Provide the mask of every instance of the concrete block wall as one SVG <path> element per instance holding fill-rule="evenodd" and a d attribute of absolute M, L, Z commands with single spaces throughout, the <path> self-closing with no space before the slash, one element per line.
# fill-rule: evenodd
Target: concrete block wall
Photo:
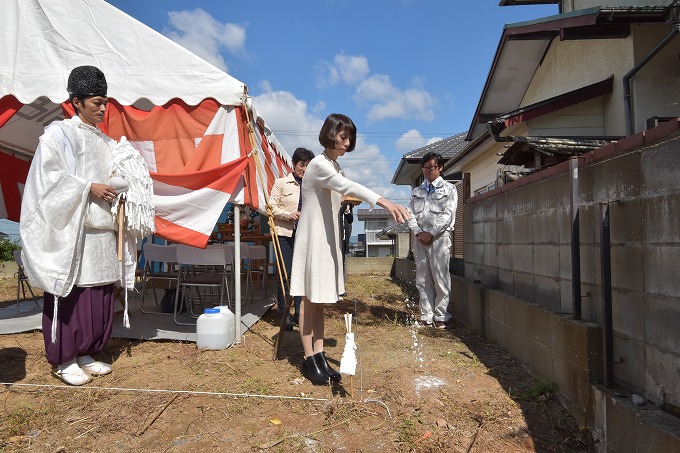
<path fill-rule="evenodd" d="M 600 452 L 645 452 L 680 451 L 680 420 L 649 402 L 642 406 L 632 404 L 631 395 L 605 389 L 595 383 L 602 380 L 602 341 L 601 328 L 593 323 L 578 322 L 563 314 L 557 314 L 539 305 L 530 303 L 501 291 L 487 289 L 462 277 L 452 276 L 451 303 L 449 307 L 455 318 L 490 338 L 525 364 L 533 374 L 547 378 L 558 384 L 562 403 L 582 426 L 586 427 L 592 435 Z M 415 264 L 405 259 L 396 259 L 394 276 L 406 283 L 414 284 Z"/>
<path fill-rule="evenodd" d="M 625 139 L 584 156 L 579 165 L 579 208 L 582 317 L 585 322 L 602 325 L 601 251 L 602 203 L 609 206 L 613 317 L 614 379 L 624 389 L 637 392 L 656 404 L 680 412 L 680 294 L 680 280 L 678 273 L 680 256 L 680 122 L 676 121 Z M 465 277 L 469 284 L 477 280 L 483 288 L 501 291 L 543 309 L 559 314 L 572 314 L 571 214 L 570 209 L 571 180 L 566 162 L 467 201 L 464 208 L 465 256 Z M 513 347 L 522 331 L 504 331 L 495 315 L 485 318 L 483 299 L 476 289 L 467 288 L 465 295 L 468 299 L 465 307 L 454 306 L 455 313 L 466 317 L 471 325 L 485 332 L 491 331 L 498 335 L 498 342 Z M 530 350 L 518 351 L 519 357 L 526 360 Z M 555 358 L 552 367 L 560 366 L 559 358 Z M 492 297 L 487 308 L 496 306 Z"/>
<path fill-rule="evenodd" d="M 346 257 L 345 265 L 347 270 L 348 275 L 357 274 L 364 274 L 390 272 L 392 268 L 394 259 L 393 257 Z"/>
<path fill-rule="evenodd" d="M 589 426 L 594 437 L 605 452 L 675 452 L 680 451 L 680 420 L 652 405 L 635 406 L 629 394 L 616 393 L 598 386 L 591 386 L 595 417 Z"/>
<path fill-rule="evenodd" d="M 537 304 L 531 303 L 502 291 L 489 289 L 480 284 L 475 284 L 464 278 L 452 276 L 451 309 L 457 319 L 493 340 L 519 360 L 535 375 L 544 377 L 558 384 L 560 392 L 564 398 L 565 404 L 581 423 L 585 422 L 590 393 L 589 382 L 600 380 L 602 371 L 601 358 L 601 327 L 591 323 L 573 321 L 567 316 L 557 314 Z"/>
<path fill-rule="evenodd" d="M 680 451 L 680 419 L 664 411 L 650 401 L 640 407 L 632 403 L 631 395 L 605 389 L 595 383 L 602 380 L 602 330 L 597 324 L 573 320 L 569 316 L 556 313 L 537 304 L 530 303 L 501 291 L 491 290 L 463 278 L 452 276 L 452 310 L 456 318 L 490 338 L 523 363 L 535 375 L 547 378 L 558 384 L 562 403 L 576 419 L 579 424 L 588 428 L 595 439 L 600 452 L 660 452 Z"/>

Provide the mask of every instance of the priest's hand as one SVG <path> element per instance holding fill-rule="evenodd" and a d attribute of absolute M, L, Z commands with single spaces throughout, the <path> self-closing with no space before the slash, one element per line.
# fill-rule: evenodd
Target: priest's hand
<path fill-rule="evenodd" d="M 99 183 L 92 183 L 91 186 L 90 192 L 94 197 L 110 203 L 116 198 L 118 194 L 116 190 L 112 187 L 108 185 Z"/>

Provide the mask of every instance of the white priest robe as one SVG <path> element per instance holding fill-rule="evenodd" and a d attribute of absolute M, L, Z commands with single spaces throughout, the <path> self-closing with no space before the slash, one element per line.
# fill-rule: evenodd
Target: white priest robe
<path fill-rule="evenodd" d="M 42 135 L 29 172 L 22 200 L 20 232 L 22 243 L 22 257 L 27 275 L 31 284 L 58 297 L 64 297 L 69 294 L 74 285 L 82 287 L 100 286 L 116 282 L 121 279 L 121 265 L 117 259 L 116 240 L 116 223 L 109 204 L 90 195 L 91 183 L 108 183 L 110 177 L 111 155 L 116 142 L 96 128 L 83 123 L 76 115 L 72 119 L 51 123 Z"/>

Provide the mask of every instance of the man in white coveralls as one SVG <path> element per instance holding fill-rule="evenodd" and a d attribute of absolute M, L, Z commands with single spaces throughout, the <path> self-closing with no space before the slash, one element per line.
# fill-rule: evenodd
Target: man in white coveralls
<path fill-rule="evenodd" d="M 411 215 L 408 224 L 416 239 L 414 243 L 414 253 L 416 265 L 416 284 L 419 294 L 420 319 L 415 322 L 420 326 L 434 326 L 443 330 L 451 317 L 447 310 L 451 286 L 451 279 L 449 265 L 452 241 L 451 234 L 454 228 L 457 199 L 457 193 L 455 187 L 441 178 L 444 162 L 443 158 L 439 153 L 429 152 L 420 159 L 424 177 L 423 183 L 413 189 L 408 209 Z"/>

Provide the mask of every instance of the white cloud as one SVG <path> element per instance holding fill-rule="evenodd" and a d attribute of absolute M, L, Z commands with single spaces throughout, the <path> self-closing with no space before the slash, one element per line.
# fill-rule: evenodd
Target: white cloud
<path fill-rule="evenodd" d="M 245 53 L 246 27 L 230 23 L 222 23 L 216 20 L 207 12 L 199 8 L 192 11 L 169 11 L 169 25 L 172 29 L 164 33 L 172 40 L 224 71 L 228 73 L 228 67 L 220 52 L 225 49 L 234 54 Z"/>
<path fill-rule="evenodd" d="M 411 88 L 401 89 L 393 85 L 388 75 L 380 74 L 370 75 L 368 60 L 364 55 L 353 56 L 341 53 L 335 56 L 332 63 L 325 61 L 320 61 L 316 68 L 317 76 L 317 86 L 322 89 L 341 83 L 351 87 L 355 87 L 354 101 L 360 107 L 366 109 L 368 120 L 377 121 L 393 118 L 400 119 L 415 119 L 427 121 L 435 120 L 432 108 L 438 102 L 431 94 L 422 88 L 422 80 L 414 79 Z"/>
<path fill-rule="evenodd" d="M 396 142 L 395 146 L 397 150 L 406 152 L 415 150 L 422 147 L 441 140 L 443 139 L 441 137 L 437 137 L 426 139 L 419 131 L 415 129 L 411 129 L 402 135 Z"/>
<path fill-rule="evenodd" d="M 395 146 L 397 150 L 406 152 L 414 150 L 419 148 L 425 145 L 427 141 L 421 134 L 417 129 L 411 129 L 405 133 L 396 140 Z"/>
<path fill-rule="evenodd" d="M 317 85 L 322 88 L 327 86 L 331 86 L 341 82 L 351 86 L 356 85 L 366 78 L 369 72 L 368 59 L 363 56 L 350 56 L 343 54 L 339 54 L 334 57 L 333 64 L 322 60 L 317 66 Z"/>
<path fill-rule="evenodd" d="M 375 121 L 391 118 L 404 119 L 417 119 L 431 122 L 434 118 L 432 107 L 436 104 L 436 100 L 429 92 L 417 87 L 401 90 L 394 86 L 387 75 L 376 74 L 363 81 L 357 88 L 354 97 L 358 105 L 363 105 L 367 107 L 367 119 Z"/>
<path fill-rule="evenodd" d="M 323 151 L 318 140 L 318 134 L 324 121 L 315 114 L 317 107 L 310 109 L 306 101 L 298 99 L 291 93 L 287 91 L 274 91 L 268 82 L 263 82 L 261 86 L 263 93 L 253 97 L 253 104 L 258 114 L 264 118 L 267 124 L 290 155 L 298 147 L 304 147 L 311 150 L 317 154 Z"/>

